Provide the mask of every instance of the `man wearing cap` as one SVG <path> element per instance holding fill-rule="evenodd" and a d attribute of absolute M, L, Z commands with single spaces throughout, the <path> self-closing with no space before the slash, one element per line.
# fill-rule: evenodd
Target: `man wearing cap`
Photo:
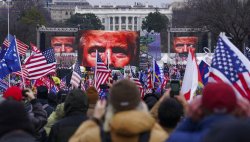
<path fill-rule="evenodd" d="M 236 95 L 232 87 L 225 83 L 220 82 L 218 83 L 210 83 L 206 85 L 203 91 L 202 97 L 198 97 L 190 104 L 188 109 L 187 116 L 177 127 L 175 131 L 171 134 L 167 142 L 184 142 L 182 141 L 191 142 L 199 142 L 203 141 L 205 136 L 210 130 L 212 128 L 222 122 L 238 120 L 235 116 L 235 110 L 240 109 L 239 105 L 239 101 L 236 97 Z"/>
<path fill-rule="evenodd" d="M 101 101 L 99 100 L 94 111 L 94 118 L 83 123 L 71 138 L 69 142 L 99 142 L 103 141 L 123 142 L 138 142 L 142 141 L 157 142 L 161 142 L 165 140 L 168 136 L 166 133 L 149 113 L 145 104 L 141 101 L 140 94 L 139 90 L 135 84 L 129 80 L 120 80 L 113 85 L 110 90 L 110 95 L 108 99 L 109 102 L 105 112 L 106 101 L 104 100 Z M 105 116 L 104 124 L 100 121 L 104 114 Z"/>

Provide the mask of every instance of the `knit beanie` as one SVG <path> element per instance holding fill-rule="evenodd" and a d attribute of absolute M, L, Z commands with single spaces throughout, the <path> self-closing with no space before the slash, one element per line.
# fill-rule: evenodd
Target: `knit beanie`
<path fill-rule="evenodd" d="M 86 90 L 87 97 L 88 95 L 89 104 L 96 104 L 97 101 L 99 96 L 97 91 L 95 87 L 92 86 L 90 87 Z"/>
<path fill-rule="evenodd" d="M 203 90 L 202 102 L 202 106 L 208 110 L 214 113 L 228 113 L 234 110 L 236 106 L 236 97 L 235 93 L 233 89 L 230 85 L 227 84 L 222 82 L 217 82 L 219 83 L 210 83 L 205 86 Z"/>
<path fill-rule="evenodd" d="M 71 112 L 75 111 L 82 112 L 86 113 L 88 109 L 88 99 L 86 93 L 84 92 L 80 89 L 75 89 L 73 90 L 67 95 L 64 106 L 64 110 L 66 114 L 66 115 Z"/>
<path fill-rule="evenodd" d="M 4 92 L 3 97 L 6 99 L 10 99 L 10 98 L 17 101 L 22 101 L 23 96 L 22 98 L 22 92 L 20 88 L 15 86 L 11 86 L 13 87 L 10 87 Z"/>
<path fill-rule="evenodd" d="M 117 112 L 118 111 L 122 111 L 131 110 L 135 108 L 139 105 L 140 101 L 141 101 L 140 94 L 139 90 L 135 83 L 127 79 L 123 79 L 125 80 L 121 80 L 114 84 L 110 90 L 110 98 L 109 96 L 110 102 Z"/>

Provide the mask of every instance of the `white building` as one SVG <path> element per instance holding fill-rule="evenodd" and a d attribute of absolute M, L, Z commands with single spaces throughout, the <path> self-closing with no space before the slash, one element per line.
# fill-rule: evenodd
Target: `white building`
<path fill-rule="evenodd" d="M 85 0 L 52 0 L 52 2 L 50 3 L 48 3 L 48 8 L 50 12 L 52 20 L 58 21 L 59 22 L 63 22 L 68 19 L 74 14 L 75 8 L 77 6 L 83 8 L 89 7 L 87 8 L 93 7 Z"/>
<path fill-rule="evenodd" d="M 142 22 L 145 18 L 150 12 L 154 12 L 157 10 L 161 13 L 167 16 L 170 21 L 172 20 L 172 7 L 166 8 L 159 8 L 146 4 L 147 5 L 143 5 L 140 3 L 135 3 L 137 4 L 131 6 L 127 5 L 101 5 L 95 6 L 88 8 L 81 8 L 77 6 L 75 9 L 75 13 L 85 14 L 86 13 L 92 13 L 98 16 L 105 28 L 105 30 L 131 30 L 136 31 L 141 30 Z"/>

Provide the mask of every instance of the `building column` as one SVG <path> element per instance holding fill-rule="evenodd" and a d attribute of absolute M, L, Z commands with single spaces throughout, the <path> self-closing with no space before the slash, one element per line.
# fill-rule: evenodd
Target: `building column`
<path fill-rule="evenodd" d="M 113 16 L 113 31 L 115 31 L 115 16 Z"/>
<path fill-rule="evenodd" d="M 121 22 L 122 24 L 121 20 L 121 16 L 119 16 L 119 32 L 121 29 Z"/>
<path fill-rule="evenodd" d="M 105 30 L 109 30 L 109 17 L 105 17 Z"/>
<path fill-rule="evenodd" d="M 139 15 L 137 18 L 137 31 L 141 31 L 141 24 L 142 26 L 141 19 L 142 19 Z"/>
<path fill-rule="evenodd" d="M 128 30 L 128 16 L 126 16 L 126 30 Z"/>
<path fill-rule="evenodd" d="M 132 16 L 132 31 L 134 31 L 134 16 Z"/>

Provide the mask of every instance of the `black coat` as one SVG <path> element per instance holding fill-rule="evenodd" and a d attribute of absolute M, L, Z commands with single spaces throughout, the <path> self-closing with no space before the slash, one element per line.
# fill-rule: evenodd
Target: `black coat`
<path fill-rule="evenodd" d="M 6 134 L 0 138 L 0 142 L 35 142 L 35 138 L 31 135 L 30 134 L 20 130 L 16 130 L 18 131 L 13 131 Z"/>
<path fill-rule="evenodd" d="M 81 112 L 72 112 L 66 116 L 62 119 L 55 123 L 51 129 L 49 136 L 48 142 L 68 142 L 69 139 L 74 133 L 83 121 L 87 120 L 87 117 L 85 113 Z"/>

